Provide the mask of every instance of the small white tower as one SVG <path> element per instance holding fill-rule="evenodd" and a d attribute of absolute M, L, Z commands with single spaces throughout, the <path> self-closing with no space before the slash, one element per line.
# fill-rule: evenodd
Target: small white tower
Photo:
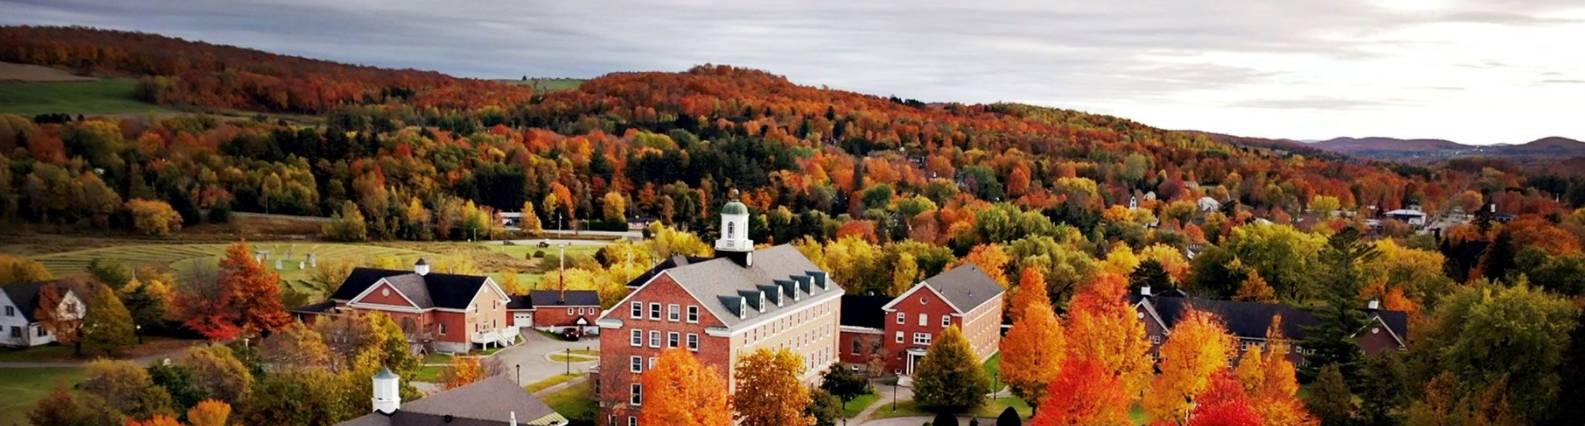
<path fill-rule="evenodd" d="M 373 377 L 373 411 L 389 415 L 400 409 L 401 401 L 399 386 L 399 377 L 383 366 L 382 370 Z"/>
<path fill-rule="evenodd" d="M 752 266 L 752 253 L 754 249 L 754 243 L 748 236 L 749 213 L 747 207 L 736 199 L 735 190 L 731 201 L 725 204 L 721 210 L 720 238 L 716 240 L 715 250 L 721 255 L 733 258 L 745 267 Z"/>
<path fill-rule="evenodd" d="M 424 258 L 420 258 L 414 265 L 414 273 L 421 276 L 424 276 L 428 274 L 430 270 L 429 264 L 427 262 Z"/>

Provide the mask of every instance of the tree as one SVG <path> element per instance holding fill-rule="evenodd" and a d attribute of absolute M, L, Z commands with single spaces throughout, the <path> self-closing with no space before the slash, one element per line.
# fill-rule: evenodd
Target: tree
<path fill-rule="evenodd" d="M 110 403 L 113 410 L 129 418 L 146 418 L 158 414 L 170 414 L 172 402 L 170 394 L 163 388 L 155 386 L 146 370 L 129 361 L 114 361 L 101 359 L 88 363 L 85 369 L 85 379 L 80 386 L 85 393 L 97 396 Z"/>
<path fill-rule="evenodd" d="M 204 345 L 190 348 L 174 359 L 174 363 L 189 372 L 193 385 L 202 390 L 200 397 L 226 401 L 243 401 L 250 393 L 254 382 L 252 373 L 234 354 L 230 348 L 222 345 Z"/>
<path fill-rule="evenodd" d="M 267 375 L 241 404 L 239 419 L 241 424 L 260 424 L 326 425 L 338 423 L 361 413 L 362 407 L 347 407 L 339 396 L 341 383 L 333 374 L 320 370 L 287 370 Z"/>
<path fill-rule="evenodd" d="M 626 200 L 620 192 L 614 191 L 606 193 L 601 200 L 603 216 L 607 221 L 625 222 L 626 218 Z"/>
<path fill-rule="evenodd" d="M 1339 366 L 1335 364 L 1330 364 L 1322 368 L 1304 400 L 1310 411 L 1318 417 L 1324 425 L 1337 425 L 1348 424 L 1354 416 L 1354 410 L 1353 395 L 1350 391 Z"/>
<path fill-rule="evenodd" d="M 262 331 L 274 330 L 289 323 L 292 318 L 285 312 L 280 296 L 279 277 L 277 273 L 266 268 L 255 259 L 245 243 L 238 243 L 228 246 L 225 256 L 220 263 L 220 278 L 223 288 L 229 289 L 232 294 L 229 306 L 236 311 L 237 319 L 236 325 L 247 334 L 255 334 Z"/>
<path fill-rule="evenodd" d="M 156 200 L 133 199 L 126 202 L 126 207 L 132 216 L 134 229 L 146 235 L 165 237 L 180 229 L 182 225 L 182 217 L 167 202 Z"/>
<path fill-rule="evenodd" d="M 1070 300 L 1066 328 L 1066 359 L 1091 359 L 1104 366 L 1109 373 L 1118 376 L 1124 385 L 1125 393 L 1130 399 L 1138 397 L 1143 389 L 1154 366 L 1150 356 L 1151 344 L 1146 338 L 1143 323 L 1125 299 L 1126 284 L 1122 276 L 1109 273 L 1100 273 L 1093 278 Z"/>
<path fill-rule="evenodd" d="M 328 240 L 350 242 L 363 241 L 367 239 L 366 220 L 356 203 L 349 200 L 343 202 L 341 209 L 327 222 L 321 227 L 321 234 Z"/>
<path fill-rule="evenodd" d="M 1065 341 L 1062 327 L 1044 295 L 1044 286 L 1043 282 L 1033 290 L 1043 294 L 1030 299 L 1021 316 L 1000 342 L 1002 379 L 1010 386 L 1013 393 L 1033 405 L 1038 406 L 1049 383 L 1058 375 L 1065 356 Z"/>
<path fill-rule="evenodd" d="M 1011 304 L 1008 317 L 1015 323 L 1021 318 L 1026 308 L 1035 303 L 1044 300 L 1047 307 L 1050 308 L 1050 299 L 1046 290 L 1046 282 L 1044 274 L 1038 267 L 1025 266 L 1021 271 L 1018 285 L 1011 299 Z"/>
<path fill-rule="evenodd" d="M 870 381 L 862 374 L 854 370 L 837 365 L 833 365 L 823 373 L 820 389 L 840 399 L 843 405 L 859 396 L 874 393 L 874 388 Z"/>
<path fill-rule="evenodd" d="M 537 215 L 534 205 L 532 201 L 525 201 L 522 206 L 521 211 L 521 217 L 519 226 L 523 231 L 536 236 L 542 232 L 542 224 L 540 219 Z"/>
<path fill-rule="evenodd" d="M 146 327 L 160 326 L 164 324 L 169 311 L 172 296 L 169 284 L 174 280 L 167 274 L 157 274 L 150 272 L 145 277 L 133 279 L 118 291 L 120 297 L 130 314 L 134 325 L 142 325 Z"/>
<path fill-rule="evenodd" d="M 1249 271 L 1247 276 L 1238 288 L 1237 293 L 1233 295 L 1233 300 L 1238 301 L 1243 301 L 1267 303 L 1276 303 L 1278 302 L 1275 292 L 1260 275 L 1258 271 Z"/>
<path fill-rule="evenodd" d="M 1166 291 L 1174 288 L 1171 278 L 1160 262 L 1154 259 L 1144 259 L 1129 275 L 1131 288 L 1151 287 L 1157 291 Z"/>
<path fill-rule="evenodd" d="M 277 368 L 286 369 L 299 369 L 322 368 L 330 366 L 331 352 L 324 339 L 318 332 L 301 323 L 294 322 L 261 340 L 259 348 L 263 361 Z"/>
<path fill-rule="evenodd" d="M 104 284 L 93 283 L 94 288 L 87 306 L 87 312 L 83 320 L 81 341 L 91 350 L 113 354 L 123 347 L 135 343 L 136 338 L 131 316 L 114 291 Z"/>
<path fill-rule="evenodd" d="M 662 352 L 656 365 L 641 375 L 642 405 L 639 415 L 639 424 L 656 424 L 706 426 L 724 426 L 732 423 L 732 412 L 729 407 L 728 395 L 722 375 L 713 368 L 702 365 L 687 351 L 680 349 L 667 349 Z"/>
<path fill-rule="evenodd" d="M 103 399 L 90 394 L 73 394 L 63 380 L 58 380 L 54 388 L 28 412 L 27 418 L 33 425 L 42 426 L 118 426 L 124 423 L 123 417 L 117 412 L 109 408 Z"/>
<path fill-rule="evenodd" d="M 1006 407 L 997 418 L 995 425 L 998 426 L 1022 426 L 1022 421 L 1017 412 L 1013 407 Z"/>
<path fill-rule="evenodd" d="M 964 257 L 963 262 L 973 264 L 1003 287 L 1007 288 L 1009 284 L 1005 272 L 1006 265 L 1012 260 L 999 244 L 986 244 L 976 246 Z"/>
<path fill-rule="evenodd" d="M 451 389 L 463 386 L 477 381 L 484 378 L 484 372 L 477 357 L 465 356 L 457 355 L 452 357 L 449 368 L 443 371 L 441 375 L 440 380 L 447 389 Z"/>
<path fill-rule="evenodd" d="M 937 414 L 930 423 L 933 426 L 937 425 L 948 426 L 958 426 L 959 423 L 955 415 L 943 412 Z"/>
<path fill-rule="evenodd" d="M 813 418 L 815 426 L 835 426 L 842 421 L 844 414 L 844 402 L 834 395 L 820 388 L 816 388 L 809 391 L 811 403 L 805 408 L 804 414 Z"/>
<path fill-rule="evenodd" d="M 944 330 L 926 352 L 925 356 L 916 367 L 915 382 L 915 401 L 924 409 L 939 413 L 954 414 L 970 412 L 984 404 L 990 387 L 989 379 L 985 375 L 978 358 L 959 328 L 954 325 Z"/>
<path fill-rule="evenodd" d="M 785 348 L 774 351 L 767 348 L 762 348 L 738 359 L 735 370 L 736 391 L 733 395 L 734 420 L 739 424 L 750 426 L 796 425 L 812 425 L 816 420 L 803 411 L 811 404 L 808 390 L 798 381 L 798 376 L 803 369 L 802 362 L 798 355 Z"/>
<path fill-rule="evenodd" d="M 1307 338 L 1303 346 L 1307 349 L 1306 356 L 1311 374 L 1323 366 L 1336 364 L 1345 377 L 1352 377 L 1362 353 L 1354 337 L 1366 324 L 1366 319 L 1357 298 L 1366 280 L 1361 265 L 1379 256 L 1374 246 L 1366 243 L 1356 229 L 1349 227 L 1337 232 L 1327 242 L 1320 255 L 1320 263 L 1325 266 L 1319 275 L 1318 286 L 1323 290 L 1317 298 L 1312 311 L 1316 318 L 1316 324 L 1306 329 Z"/>
<path fill-rule="evenodd" d="M 1125 393 L 1125 387 L 1120 377 L 1112 373 L 1104 363 L 1091 359 L 1076 359 L 1070 358 L 1063 365 L 1058 376 L 1050 382 L 1044 398 L 1036 410 L 1030 425 L 1044 426 L 1085 425 L 1103 426 L 1131 423 L 1128 412 L 1131 400 Z"/>
<path fill-rule="evenodd" d="M 1227 332 L 1219 319 L 1214 315 L 1203 311 L 1191 309 L 1182 316 L 1170 332 L 1171 337 L 1160 347 L 1160 373 L 1151 383 L 1142 402 L 1146 412 L 1153 421 L 1183 423 L 1188 420 L 1194 398 L 1209 387 L 1213 375 L 1226 367 L 1234 340 Z"/>
<path fill-rule="evenodd" d="M 1542 420 L 1558 393 L 1561 380 L 1559 374 L 1569 342 L 1568 336 L 1576 325 L 1576 308 L 1567 300 L 1530 286 L 1522 278 L 1512 286 L 1499 286 L 1481 282 L 1445 297 L 1439 306 L 1433 324 L 1423 335 L 1431 344 L 1438 361 L 1435 366 L 1454 375 L 1460 389 L 1488 389 L 1503 381 L 1507 394 L 1503 396 L 1519 416 L 1534 421 Z"/>
<path fill-rule="evenodd" d="M 910 253 L 899 253 L 899 255 L 891 274 L 891 283 L 885 293 L 892 296 L 898 296 L 908 291 L 917 281 L 919 277 L 918 266 L 916 258 Z"/>
<path fill-rule="evenodd" d="M 44 265 L 34 260 L 5 255 L 0 255 L 0 286 L 16 283 L 31 283 L 51 280 L 53 276 Z"/>
<path fill-rule="evenodd" d="M 69 344 L 74 345 L 74 352 L 78 355 L 82 355 L 81 348 L 84 307 L 65 304 L 67 294 L 72 294 L 67 283 L 51 283 L 41 287 L 35 309 L 35 317 L 43 329 L 55 336 L 56 341 L 62 344 Z"/>
<path fill-rule="evenodd" d="M 182 424 L 173 417 L 163 414 L 158 414 L 143 420 L 138 420 L 128 419 L 126 425 L 127 426 L 182 426 Z"/>
<path fill-rule="evenodd" d="M 1195 397 L 1196 405 L 1191 416 L 1186 424 L 1192 426 L 1261 426 L 1267 424 L 1276 424 L 1262 418 L 1249 402 L 1242 385 L 1228 372 L 1224 369 L 1213 375 L 1207 388 Z"/>

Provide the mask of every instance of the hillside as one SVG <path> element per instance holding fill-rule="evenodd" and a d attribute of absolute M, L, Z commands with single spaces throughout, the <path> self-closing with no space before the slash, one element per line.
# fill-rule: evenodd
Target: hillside
<path fill-rule="evenodd" d="M 1565 158 L 1585 156 L 1585 142 L 1561 137 L 1550 137 L 1514 145 L 1468 145 L 1441 139 L 1404 139 L 1380 137 L 1369 137 L 1359 138 L 1343 137 L 1311 143 L 1307 145 L 1320 149 L 1358 157 L 1382 160 L 1414 162 L 1426 162 L 1464 157 L 1510 158 L 1517 160 L 1532 160 L 1538 157 Z"/>

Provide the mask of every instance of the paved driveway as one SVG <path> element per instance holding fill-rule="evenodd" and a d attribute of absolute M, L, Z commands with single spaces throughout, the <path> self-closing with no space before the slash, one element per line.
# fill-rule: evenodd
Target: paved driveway
<path fill-rule="evenodd" d="M 519 366 L 521 366 L 521 384 L 527 384 L 537 382 L 568 371 L 568 363 L 551 361 L 548 356 L 553 353 L 562 353 L 568 349 L 598 349 L 598 337 L 587 337 L 579 341 L 573 342 L 549 337 L 536 331 L 529 330 L 522 333 L 523 342 L 500 351 L 493 355 L 494 360 L 500 363 L 507 374 L 515 379 Z M 571 362 L 571 371 L 575 373 L 585 372 L 596 365 L 596 361 Z"/>

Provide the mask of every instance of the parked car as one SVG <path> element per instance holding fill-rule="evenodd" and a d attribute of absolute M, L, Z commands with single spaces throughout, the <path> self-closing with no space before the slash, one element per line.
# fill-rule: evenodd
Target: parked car
<path fill-rule="evenodd" d="M 583 337 L 583 333 L 581 329 L 575 327 L 569 328 L 563 330 L 560 334 L 563 339 L 570 341 L 576 341 Z"/>

